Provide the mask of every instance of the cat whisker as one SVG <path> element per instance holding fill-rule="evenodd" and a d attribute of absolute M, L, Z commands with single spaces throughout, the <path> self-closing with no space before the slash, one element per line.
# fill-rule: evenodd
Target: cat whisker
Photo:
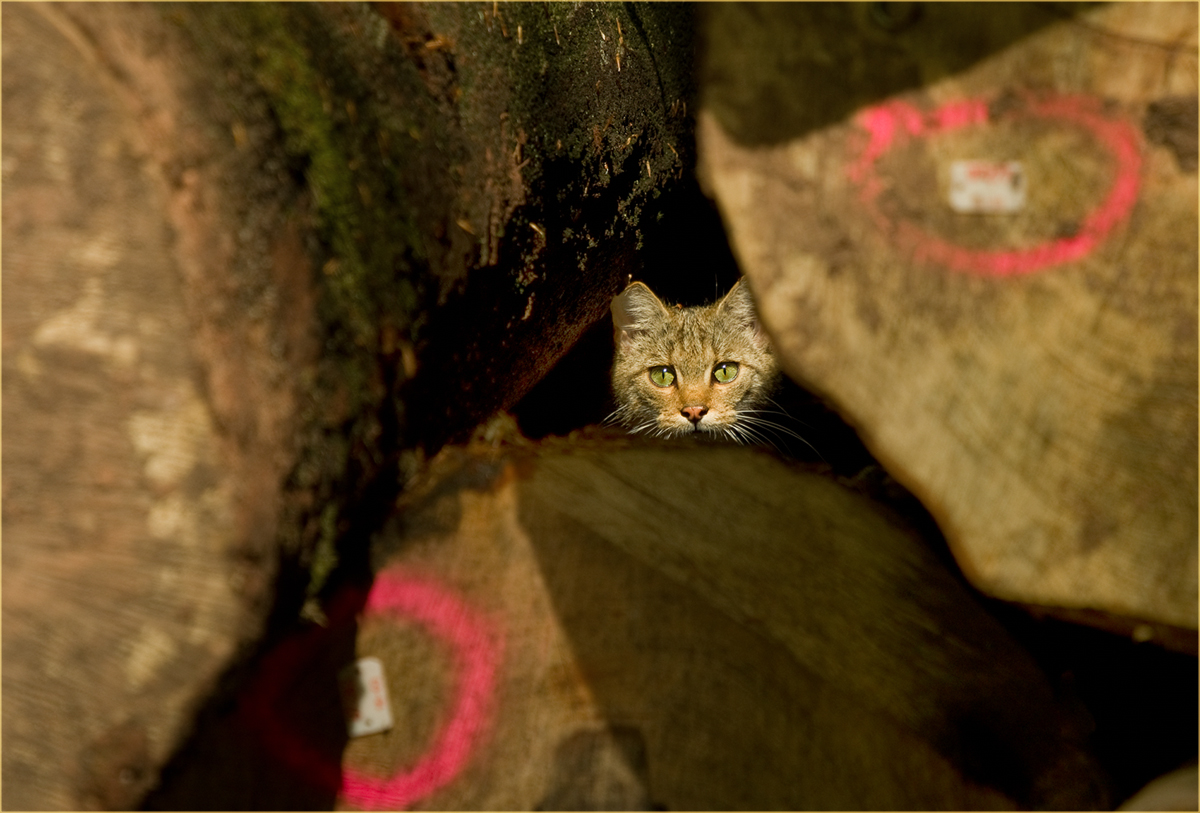
<path fill-rule="evenodd" d="M 770 446 L 777 451 L 781 451 L 778 446 L 769 438 L 762 433 L 754 430 L 747 424 L 742 423 L 731 428 L 737 431 L 732 433 L 739 443 L 757 443 Z"/>
<path fill-rule="evenodd" d="M 776 432 L 782 434 L 790 436 L 799 440 L 805 440 L 802 436 L 778 422 L 752 414 L 747 414 L 739 412 L 737 417 L 740 422 Z"/>
<path fill-rule="evenodd" d="M 631 417 L 631 411 L 628 404 L 623 404 L 611 412 L 602 422 L 605 425 L 617 426 L 626 425 L 628 417 Z"/>
<path fill-rule="evenodd" d="M 795 417 L 786 412 L 779 403 L 768 395 L 764 395 L 763 398 L 772 405 L 777 408 L 779 414 L 784 416 L 797 423 L 810 429 L 813 428 L 810 424 Z"/>
<path fill-rule="evenodd" d="M 779 416 L 791 420 L 796 420 L 789 414 L 784 412 L 773 410 L 743 409 L 739 408 L 736 415 L 740 418 L 751 416 Z"/>
<path fill-rule="evenodd" d="M 722 428 L 720 435 L 729 438 L 741 445 L 745 445 L 753 440 L 748 435 L 745 427 L 737 425 Z"/>
<path fill-rule="evenodd" d="M 781 453 L 783 451 L 770 438 L 743 423 L 726 427 L 721 431 L 722 436 L 730 438 L 740 445 L 761 445 L 768 446 Z"/>
<path fill-rule="evenodd" d="M 747 414 L 766 415 L 777 415 L 807 427 L 812 428 L 809 424 L 796 418 L 789 413 L 781 409 L 767 409 L 743 408 L 739 407 L 737 411 L 739 415 Z"/>
<path fill-rule="evenodd" d="M 750 427 L 755 427 L 754 435 L 778 449 L 778 447 L 765 436 L 767 432 L 791 437 L 805 444 L 824 461 L 828 463 L 816 447 L 801 435 L 776 422 L 763 418 L 751 413 L 760 411 L 749 410 L 738 412 L 739 427 L 750 431 Z"/>

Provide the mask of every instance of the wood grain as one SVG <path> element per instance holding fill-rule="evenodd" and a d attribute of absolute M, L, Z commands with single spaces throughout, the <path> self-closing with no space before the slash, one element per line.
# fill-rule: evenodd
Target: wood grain
<path fill-rule="evenodd" d="M 816 121 L 769 143 L 756 143 L 745 133 L 751 116 L 725 103 L 719 30 L 700 134 L 702 168 L 789 375 L 829 397 L 892 474 L 914 492 L 935 516 L 971 582 L 996 597 L 1035 604 L 1197 629 L 1197 188 L 1191 134 L 1168 135 L 1167 110 L 1195 109 L 1197 21 L 1194 6 L 1118 4 L 1045 25 L 975 64 L 939 76 L 940 34 L 953 10 L 931 7 L 900 34 L 858 29 L 850 36 L 884 40 L 915 55 L 912 69 L 930 78 L 916 90 L 870 94 L 871 74 L 847 69 L 844 84 L 793 92 L 854 95 L 863 100 L 842 119 Z M 1022 160 L 1031 182 L 1027 207 L 1014 216 L 955 214 L 945 203 L 949 161 L 959 159 Z M 976 7 L 972 24 L 980 39 L 1001 39 L 1009 12 Z M 825 42 L 846 32 L 817 24 L 808 35 Z M 768 51 L 755 69 L 772 76 Z"/>
<path fill-rule="evenodd" d="M 492 720 L 459 780 L 431 793 L 419 807 L 551 809 L 561 800 L 618 799 L 688 809 L 791 809 L 1085 807 L 1105 804 L 1105 783 L 1082 745 L 1080 721 L 1058 704 L 1040 671 L 918 536 L 866 499 L 827 479 L 753 450 L 692 444 L 636 445 L 610 438 L 592 443 L 576 440 L 528 450 L 447 449 L 403 503 L 393 523 L 374 543 L 374 558 L 382 574 L 418 573 L 468 602 L 503 631 L 504 653 Z M 392 692 L 448 706 L 444 680 L 419 669 L 404 643 L 414 633 L 381 620 L 357 650 L 380 657 L 391 675 L 422 675 L 418 684 L 396 677 Z M 399 730 L 373 742 L 350 743 L 346 768 L 386 776 L 396 757 L 431 736 Z"/>

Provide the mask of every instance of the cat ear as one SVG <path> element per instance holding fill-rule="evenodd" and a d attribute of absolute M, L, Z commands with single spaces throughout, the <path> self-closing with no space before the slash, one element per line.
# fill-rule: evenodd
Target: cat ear
<path fill-rule="evenodd" d="M 666 315 L 666 308 L 647 286 L 640 282 L 634 282 L 613 300 L 611 306 L 616 341 L 628 345 L 637 334 L 663 321 Z"/>
<path fill-rule="evenodd" d="M 758 318 L 753 296 L 746 278 L 741 276 L 732 288 L 718 304 L 718 313 L 751 333 L 756 343 L 762 346 L 769 344 L 769 340 Z"/>

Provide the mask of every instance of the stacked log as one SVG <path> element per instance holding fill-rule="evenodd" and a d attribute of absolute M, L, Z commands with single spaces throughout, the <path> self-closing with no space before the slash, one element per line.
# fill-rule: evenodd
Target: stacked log
<path fill-rule="evenodd" d="M 531 445 L 500 418 L 465 445 L 444 446 L 523 397 L 607 309 L 688 168 L 690 16 L 671 6 L 111 5 L 5 5 L 4 302 L 4 800 L 8 808 L 921 808 L 1102 807 L 1116 801 L 1086 742 L 1090 722 L 964 583 L 931 534 L 824 472 L 721 444 L 644 444 L 601 430 Z M 1144 640 L 1195 627 L 1195 275 L 1195 125 L 1195 9 L 1106 7 L 1064 22 L 1030 6 L 995 12 L 973 45 L 927 49 L 919 32 L 961 30 L 962 7 L 715 9 L 707 34 L 705 168 L 788 374 L 826 395 L 942 524 L 967 577 L 992 594 L 1057 610 L 1098 609 Z M 1000 144 L 1029 168 L 1026 209 L 1016 220 L 951 216 L 934 206 L 946 144 L 989 159 Z M 759 77 L 753 56 L 731 72 L 719 63 L 721 31 L 789 41 L 784 76 L 723 96 L 719 77 Z M 391 727 L 351 738 L 345 714 L 372 691 L 390 695 Z M 345 669 L 365 655 L 379 659 L 383 681 L 357 689 Z M 847 92 L 827 77 L 888 77 Z M 839 59 L 875 52 L 887 70 Z M 685 262 L 676 283 L 709 284 Z"/>
<path fill-rule="evenodd" d="M 700 131 L 701 165 L 789 375 L 825 395 L 857 430 L 875 456 L 928 507 L 972 583 L 989 594 L 1194 651 L 1197 616 L 1197 201 L 1196 171 L 1197 15 L 1194 5 L 1114 4 L 1061 19 L 1053 6 L 979 7 L 932 5 L 884 19 L 871 7 L 722 7 L 710 18 Z M 993 204 L 955 208 L 955 163 L 1000 173 L 1009 186 Z M 974 47 L 996 51 L 975 65 L 964 63 L 955 32 L 971 30 Z M 745 37 L 764 45 L 746 63 Z M 848 61 L 832 71 L 831 53 Z"/>
<path fill-rule="evenodd" d="M 1055 694 L 1043 673 L 921 537 L 894 515 L 833 480 L 759 450 L 681 443 L 640 444 L 608 432 L 540 444 L 483 442 L 445 449 L 413 485 L 371 547 L 376 575 L 370 589 L 348 588 L 333 602 L 328 626 L 300 633 L 266 656 L 239 709 L 239 750 L 220 760 L 232 766 L 251 742 L 268 755 L 272 766 L 350 809 L 923 809 L 1100 808 L 1109 802 L 1107 780 L 1083 746 L 1089 721 Z M 381 661 L 395 724 L 388 731 L 348 741 L 341 721 L 300 702 L 330 677 L 329 661 L 349 652 Z M 212 808 L 254 797 L 250 781 L 205 789 L 199 767 L 155 807 L 197 800 Z"/>
<path fill-rule="evenodd" d="M 419 468 L 422 454 L 522 396 L 606 308 L 624 279 L 652 202 L 677 185 L 688 155 L 684 65 L 676 55 L 690 44 L 689 16 L 677 7 L 469 6 L 46 4 L 5 8 L 5 453 L 5 806 L 28 809 L 135 806 L 210 707 L 219 708 L 261 639 L 294 622 L 301 608 L 319 617 L 321 591 L 339 563 L 362 557 L 359 537 L 375 530 L 398 486 Z"/>

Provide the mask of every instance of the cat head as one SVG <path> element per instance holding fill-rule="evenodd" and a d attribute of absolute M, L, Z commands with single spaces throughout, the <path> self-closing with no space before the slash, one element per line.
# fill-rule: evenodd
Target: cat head
<path fill-rule="evenodd" d="M 633 431 L 667 435 L 707 431 L 747 440 L 752 413 L 766 403 L 778 379 L 778 369 L 769 340 L 759 323 L 748 284 L 741 279 L 719 302 L 706 306 L 686 308 L 667 306 L 644 283 L 633 283 L 612 301 L 615 348 L 612 382 L 618 408 L 613 417 Z"/>

